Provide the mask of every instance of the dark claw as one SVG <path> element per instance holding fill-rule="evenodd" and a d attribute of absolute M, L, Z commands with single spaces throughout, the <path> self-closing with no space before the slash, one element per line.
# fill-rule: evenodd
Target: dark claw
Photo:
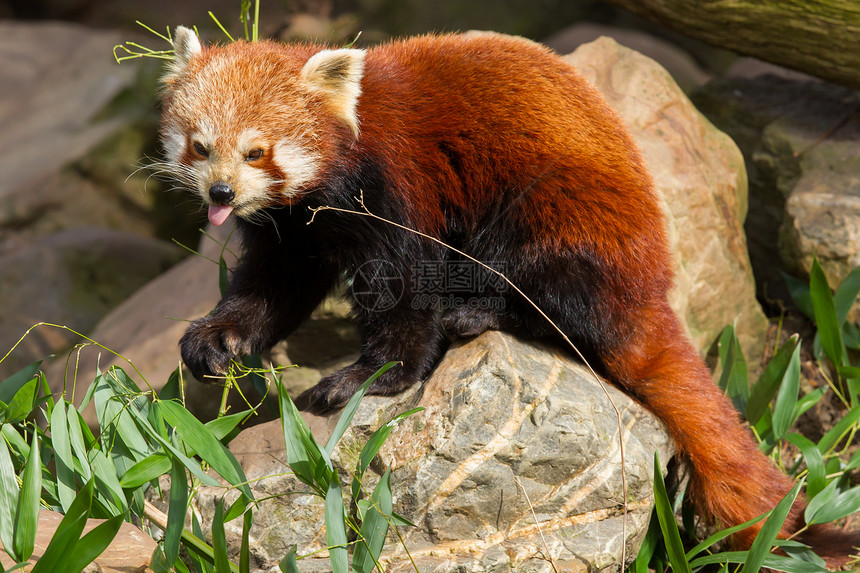
<path fill-rule="evenodd" d="M 227 329 L 213 321 L 210 316 L 193 322 L 180 341 L 180 345 L 182 360 L 197 380 L 208 383 L 215 381 L 211 378 L 222 376 L 227 373 L 230 363 L 237 356 L 228 349 L 225 343 L 225 333 Z"/>

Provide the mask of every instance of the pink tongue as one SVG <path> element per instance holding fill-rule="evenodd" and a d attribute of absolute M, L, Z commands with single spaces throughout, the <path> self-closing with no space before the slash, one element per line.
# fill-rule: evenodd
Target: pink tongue
<path fill-rule="evenodd" d="M 210 205 L 208 211 L 208 217 L 211 223 L 217 226 L 222 225 L 233 210 L 233 207 L 227 206 Z"/>

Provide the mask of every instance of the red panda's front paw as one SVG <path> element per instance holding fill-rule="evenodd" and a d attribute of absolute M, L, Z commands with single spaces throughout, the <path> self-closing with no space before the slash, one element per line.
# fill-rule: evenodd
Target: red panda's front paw
<path fill-rule="evenodd" d="M 183 361 L 197 380 L 204 382 L 214 382 L 212 378 L 222 376 L 228 372 L 231 361 L 243 352 L 240 335 L 229 325 L 210 316 L 194 321 L 179 342 Z"/>

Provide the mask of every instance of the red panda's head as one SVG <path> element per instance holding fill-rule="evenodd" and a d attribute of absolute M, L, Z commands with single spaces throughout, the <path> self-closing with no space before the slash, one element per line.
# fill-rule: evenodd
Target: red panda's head
<path fill-rule="evenodd" d="M 221 225 L 231 212 L 250 221 L 263 208 L 288 205 L 319 178 L 331 153 L 330 132 L 346 132 L 357 139 L 359 133 L 359 123 L 356 111 L 364 65 L 364 51 L 355 49 L 323 49 L 311 46 L 286 46 L 268 42 L 238 42 L 220 47 L 202 47 L 195 32 L 179 26 L 174 37 L 175 59 L 163 79 L 164 86 L 161 137 L 166 159 L 164 168 L 197 193 L 209 207 L 209 218 L 215 225 Z"/>

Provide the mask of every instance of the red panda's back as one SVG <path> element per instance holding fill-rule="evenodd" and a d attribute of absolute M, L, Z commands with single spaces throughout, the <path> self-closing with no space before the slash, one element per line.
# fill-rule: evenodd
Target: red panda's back
<path fill-rule="evenodd" d="M 536 235 L 552 241 L 559 250 L 582 244 L 597 248 L 619 263 L 648 256 L 658 268 L 649 271 L 668 275 L 664 232 L 661 212 L 636 147 L 619 119 L 599 94 L 573 68 L 548 49 L 526 39 L 487 33 L 471 33 L 463 35 L 425 36 L 379 46 L 368 53 L 358 112 L 362 130 L 361 141 L 371 154 L 383 157 L 397 180 L 393 182 L 420 216 L 425 229 L 436 230 L 443 224 L 445 208 L 459 210 L 465 217 L 498 200 L 500 192 L 519 205 L 514 212 Z"/>

